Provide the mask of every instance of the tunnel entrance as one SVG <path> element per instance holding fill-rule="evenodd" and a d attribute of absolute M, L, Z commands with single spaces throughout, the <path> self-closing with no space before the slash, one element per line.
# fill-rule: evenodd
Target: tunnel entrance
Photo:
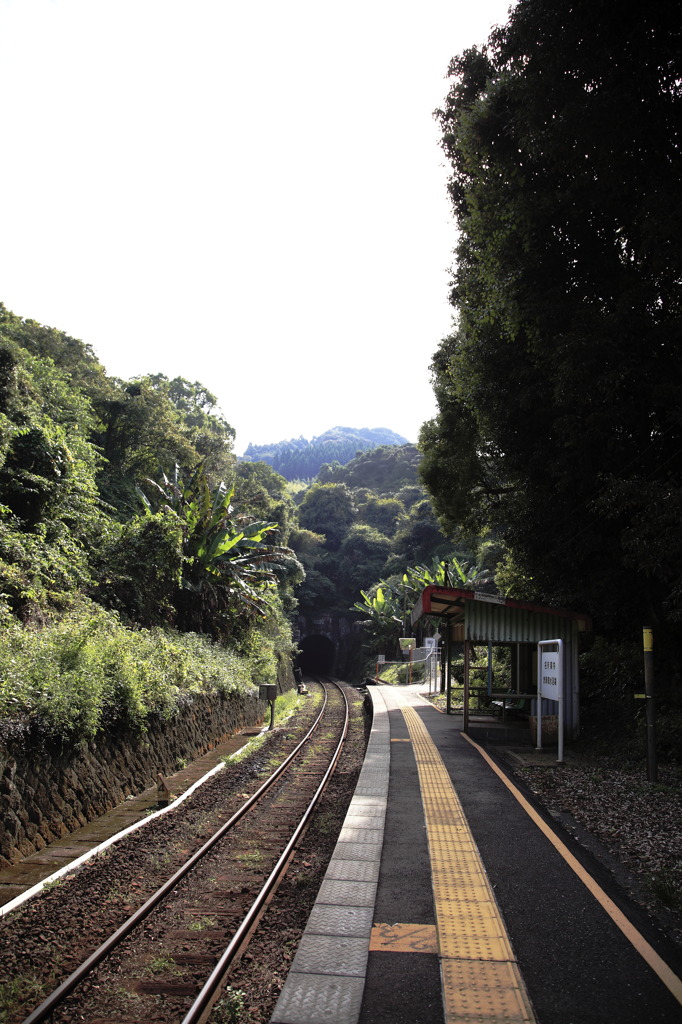
<path fill-rule="evenodd" d="M 302 639 L 299 644 L 301 653 L 298 658 L 298 666 L 304 675 L 333 675 L 335 666 L 335 645 L 329 638 L 321 634 L 317 634 Z"/>

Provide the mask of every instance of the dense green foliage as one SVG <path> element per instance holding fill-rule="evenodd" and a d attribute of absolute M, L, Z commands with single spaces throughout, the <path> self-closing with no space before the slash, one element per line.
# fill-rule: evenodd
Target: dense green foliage
<path fill-rule="evenodd" d="M 452 86 L 440 118 L 444 150 L 453 169 L 449 189 L 460 230 L 452 297 L 457 313 L 457 330 L 443 342 L 433 362 L 439 415 L 422 429 L 423 475 L 442 521 L 450 530 L 464 523 L 503 535 L 511 551 L 503 579 L 507 592 L 590 612 L 599 631 L 636 638 L 643 623 L 653 626 L 669 654 L 678 649 L 682 604 L 682 549 L 677 515 L 682 503 L 682 419 L 680 411 L 681 222 L 679 125 L 682 119 L 682 22 L 673 0 L 625 8 L 611 0 L 598 5 L 570 0 L 519 0 L 506 25 L 484 47 L 466 51 L 450 63 Z"/>
<path fill-rule="evenodd" d="M 99 544 L 107 532 L 107 522 L 98 502 L 97 476 L 102 460 L 90 437 L 94 421 L 89 399 L 72 385 L 70 374 L 58 368 L 51 360 L 32 354 L 3 333 L 0 319 L 0 363 L 2 370 L 0 385 L 0 593 L 19 614 L 62 603 L 73 590 L 86 585 L 92 579 L 86 550 Z"/>
<path fill-rule="evenodd" d="M 248 612 L 265 615 L 278 579 L 273 570 L 275 563 L 280 563 L 285 551 L 267 542 L 266 537 L 278 528 L 275 522 L 252 521 L 250 516 L 237 515 L 231 503 L 235 487 L 228 490 L 222 482 L 212 488 L 202 462 L 186 484 L 177 477 L 172 481 L 163 477 L 163 484 L 156 484 L 157 498 L 163 502 L 162 509 L 173 515 L 179 527 L 182 561 L 179 577 L 173 589 L 171 601 L 176 610 L 176 624 L 183 630 L 203 632 L 217 639 L 228 637 L 238 621 L 245 618 Z"/>
<path fill-rule="evenodd" d="M 384 445 L 405 445 L 406 439 L 390 430 L 383 428 L 363 428 L 335 427 L 309 441 L 302 437 L 267 445 L 249 445 L 242 459 L 253 462 L 262 461 L 270 465 L 287 480 L 313 480 L 324 464 L 335 462 L 344 465 L 362 450 L 369 450 Z"/>
<path fill-rule="evenodd" d="M 384 653 L 390 659 L 399 656 L 399 637 L 412 635 L 410 614 L 422 591 L 429 585 L 474 589 L 491 588 L 493 573 L 452 557 L 442 559 L 434 558 L 429 565 L 423 564 L 408 566 L 403 574 L 380 580 L 369 592 L 361 591 L 362 600 L 355 603 L 354 609 L 363 616 L 362 624 L 368 640 L 367 649 L 371 654 Z M 434 623 L 427 623 L 427 628 L 435 628 Z"/>
<path fill-rule="evenodd" d="M 441 529 L 428 496 L 419 478 L 420 453 L 414 445 L 384 446 L 360 453 L 345 466 L 336 463 L 322 467 L 317 480 L 306 489 L 298 507 L 299 529 L 293 532 L 290 541 L 305 569 L 306 578 L 298 593 L 301 610 L 309 615 L 321 610 L 344 614 L 354 607 L 362 590 L 376 592 L 377 581 L 402 577 L 409 566 L 449 557 L 471 562 L 486 558 L 493 567 L 504 554 L 501 545 L 456 528 L 449 537 Z"/>
<path fill-rule="evenodd" d="M 166 629 L 131 629 L 124 626 L 117 615 L 89 602 L 81 602 L 61 619 L 40 629 L 24 627 L 6 611 L 2 616 L 3 641 L 0 645 L 0 718 L 25 722 L 42 734 L 72 742 L 92 738 L 102 730 L 122 727 L 135 731 L 143 730 L 149 714 L 171 718 L 191 691 L 226 693 L 249 688 L 258 678 L 258 663 L 254 659 L 208 641 L 205 637 Z"/>
<path fill-rule="evenodd" d="M 394 495 L 403 487 L 420 485 L 419 474 L 419 465 L 422 457 L 416 445 L 406 444 L 383 445 L 364 453 L 356 453 L 352 459 L 342 465 L 337 461 L 321 466 L 318 475 L 319 483 L 345 483 L 348 487 L 355 488 L 367 487 L 381 496 Z"/>
<path fill-rule="evenodd" d="M 294 590 L 304 570 L 286 544 L 295 511 L 284 480 L 267 466 L 238 469 L 232 451 L 233 430 L 216 409 L 216 399 L 200 384 L 158 375 L 127 382 L 109 378 L 88 347 L 56 330 L 16 316 L 0 306 L 0 612 L 5 627 L 0 644 L 0 715 L 30 719 L 46 731 L 76 741 L 111 725 L 142 727 L 145 715 L 174 709 L 178 692 L 199 686 L 223 688 L 275 678 L 294 651 L 287 613 L 294 607 Z"/>

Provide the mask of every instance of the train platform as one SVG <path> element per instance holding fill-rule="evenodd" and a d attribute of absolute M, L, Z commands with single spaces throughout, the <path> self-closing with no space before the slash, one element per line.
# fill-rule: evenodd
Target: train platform
<path fill-rule="evenodd" d="M 272 1018 L 272 1024 L 499 1024 L 639 1024 L 643 1020 L 664 1024 L 682 1021 L 682 956 L 615 885 L 609 875 L 524 793 L 484 746 L 462 732 L 462 718 L 441 714 L 412 688 L 370 686 L 374 718 L 366 759 L 337 846 Z"/>

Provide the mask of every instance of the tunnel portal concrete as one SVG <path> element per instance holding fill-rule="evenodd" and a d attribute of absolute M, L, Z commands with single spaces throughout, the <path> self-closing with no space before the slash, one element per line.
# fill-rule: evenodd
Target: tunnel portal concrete
<path fill-rule="evenodd" d="M 354 676 L 362 675 L 358 666 L 361 659 L 361 635 L 358 622 L 349 617 L 323 613 L 315 616 L 299 615 L 295 637 L 300 653 L 297 659 L 297 666 L 302 672 L 312 675 L 329 675 L 351 681 Z"/>
<path fill-rule="evenodd" d="M 299 642 L 300 652 L 298 659 L 298 666 L 305 675 L 333 675 L 335 670 L 336 653 L 334 644 L 330 638 L 320 634 L 305 637 Z"/>

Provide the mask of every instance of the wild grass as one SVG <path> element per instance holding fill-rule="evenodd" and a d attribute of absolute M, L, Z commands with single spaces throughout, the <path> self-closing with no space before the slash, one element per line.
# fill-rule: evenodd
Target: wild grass
<path fill-rule="evenodd" d="M 0 722 L 24 722 L 38 728 L 42 733 L 75 742 L 92 739 L 99 732 L 119 725 L 142 732 L 150 715 L 172 718 L 193 693 L 204 692 L 219 694 L 251 690 L 252 668 L 250 660 L 195 634 L 162 629 L 132 629 L 123 624 L 118 615 L 93 603 L 85 602 L 58 621 L 37 628 L 24 626 L 0 607 Z"/>

